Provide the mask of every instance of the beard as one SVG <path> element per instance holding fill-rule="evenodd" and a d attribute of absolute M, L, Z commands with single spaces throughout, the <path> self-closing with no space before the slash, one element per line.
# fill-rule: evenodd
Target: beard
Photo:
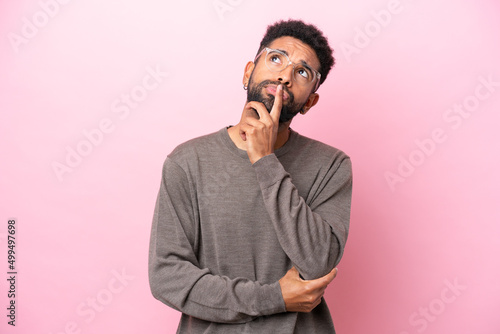
<path fill-rule="evenodd" d="M 279 81 L 265 80 L 260 83 L 256 85 L 253 84 L 252 77 L 250 77 L 249 82 L 247 93 L 247 102 L 254 101 L 263 103 L 269 113 L 271 111 L 275 100 L 275 96 L 271 94 L 262 94 L 263 88 L 270 84 L 277 85 L 282 84 Z M 306 103 L 301 104 L 295 103 L 293 93 L 289 92 L 287 88 L 283 85 L 283 91 L 287 90 L 286 91 L 289 97 L 286 102 L 283 101 L 279 122 L 280 124 L 285 123 L 291 120 L 296 114 L 302 110 Z"/>

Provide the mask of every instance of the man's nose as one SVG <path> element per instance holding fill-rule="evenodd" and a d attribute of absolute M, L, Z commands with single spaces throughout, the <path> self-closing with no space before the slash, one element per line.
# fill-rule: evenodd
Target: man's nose
<path fill-rule="evenodd" d="M 291 87 L 293 79 L 293 65 L 291 64 L 286 67 L 286 68 L 279 72 L 278 77 L 277 79 L 284 85 L 288 87 Z"/>

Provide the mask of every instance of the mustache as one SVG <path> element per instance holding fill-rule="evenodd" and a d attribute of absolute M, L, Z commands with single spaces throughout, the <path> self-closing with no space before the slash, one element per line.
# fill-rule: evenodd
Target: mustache
<path fill-rule="evenodd" d="M 281 84 L 282 86 L 283 92 L 285 92 L 288 94 L 289 98 L 287 103 L 292 104 L 294 101 L 294 95 L 288 89 L 288 88 L 279 81 L 267 80 L 265 80 L 258 84 L 256 88 L 257 88 L 260 93 L 261 89 L 268 85 L 275 85 L 277 86 Z"/>

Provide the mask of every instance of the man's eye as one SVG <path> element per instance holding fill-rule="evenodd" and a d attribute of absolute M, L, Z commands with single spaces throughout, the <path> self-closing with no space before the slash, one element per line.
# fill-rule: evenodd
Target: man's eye
<path fill-rule="evenodd" d="M 306 69 L 300 68 L 302 69 L 298 69 L 297 73 L 303 77 L 307 79 L 311 76 L 310 75 L 309 73 Z"/>
<path fill-rule="evenodd" d="M 274 63 L 280 64 L 281 62 L 281 60 L 279 56 L 271 56 L 271 61 Z"/>

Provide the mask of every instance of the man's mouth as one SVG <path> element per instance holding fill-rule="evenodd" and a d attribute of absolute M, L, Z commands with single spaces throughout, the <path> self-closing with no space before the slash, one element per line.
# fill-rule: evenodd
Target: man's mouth
<path fill-rule="evenodd" d="M 266 86 L 266 91 L 270 94 L 274 96 L 276 96 L 277 86 L 272 84 Z M 289 98 L 289 97 L 288 93 L 284 90 L 283 91 L 283 100 L 288 100 Z"/>

